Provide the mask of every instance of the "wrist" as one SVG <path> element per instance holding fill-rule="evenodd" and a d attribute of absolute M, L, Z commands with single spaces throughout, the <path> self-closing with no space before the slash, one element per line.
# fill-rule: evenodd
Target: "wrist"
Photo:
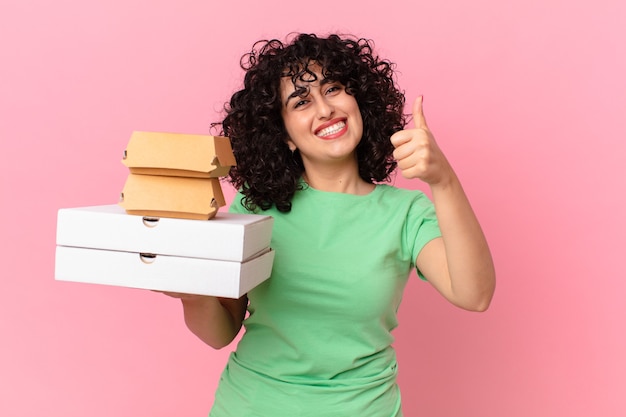
<path fill-rule="evenodd" d="M 428 184 L 430 187 L 432 192 L 439 192 L 448 190 L 456 188 L 460 186 L 460 183 L 458 178 L 451 168 L 449 171 L 442 175 L 435 181 L 433 181 Z"/>

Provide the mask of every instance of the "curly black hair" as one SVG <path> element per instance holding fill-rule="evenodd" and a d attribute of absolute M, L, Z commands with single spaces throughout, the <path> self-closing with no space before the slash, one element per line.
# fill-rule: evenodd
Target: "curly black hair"
<path fill-rule="evenodd" d="M 396 167 L 390 136 L 405 126 L 407 117 L 403 112 L 405 101 L 404 93 L 396 87 L 393 63 L 374 55 L 372 40 L 360 38 L 342 37 L 335 34 L 323 38 L 313 34 L 297 34 L 288 45 L 276 39 L 259 41 L 254 44 L 251 51 L 242 56 L 240 64 L 245 73 L 243 90 L 235 92 L 225 107 L 226 115 L 221 123 L 223 135 L 230 138 L 237 164 L 230 170 L 228 181 L 245 195 L 242 202 L 248 210 L 266 210 L 275 205 L 280 212 L 290 212 L 292 195 L 303 186 L 300 181 L 304 168 L 299 152 L 292 153 L 287 144 L 287 135 L 281 114 L 280 84 L 283 77 L 290 77 L 294 83 L 300 80 L 310 80 L 310 65 L 320 65 L 324 78 L 342 83 L 348 94 L 354 95 L 363 119 L 363 136 L 356 150 L 360 177 L 368 183 L 388 181 Z"/>

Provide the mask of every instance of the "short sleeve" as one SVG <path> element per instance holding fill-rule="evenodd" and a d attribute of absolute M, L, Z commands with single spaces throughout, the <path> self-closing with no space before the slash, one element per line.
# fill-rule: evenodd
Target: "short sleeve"
<path fill-rule="evenodd" d="M 414 265 L 419 254 L 425 245 L 432 240 L 441 236 L 441 232 L 438 223 L 434 206 L 428 197 L 424 194 L 420 193 L 413 201 L 407 215 L 406 224 L 406 231 L 407 243 L 411 248 L 412 264 Z M 416 269 L 419 277 L 425 281 L 425 278 L 420 271 Z"/>

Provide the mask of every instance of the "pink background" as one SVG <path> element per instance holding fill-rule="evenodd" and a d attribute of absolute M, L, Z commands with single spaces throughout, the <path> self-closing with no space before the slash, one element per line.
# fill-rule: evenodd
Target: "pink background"
<path fill-rule="evenodd" d="M 179 302 L 149 291 L 54 281 L 56 211 L 63 207 L 114 204 L 128 172 L 119 160 L 133 129 L 205 134 L 241 78 L 237 59 L 259 37 L 280 37 L 289 31 L 348 32 L 374 39 L 380 53 L 396 62 L 409 101 L 424 93 L 426 117 L 438 140 L 461 177 L 488 236 L 498 271 L 498 287 L 491 309 L 482 315 L 452 308 L 427 285 L 413 278 L 405 295 L 397 341 L 406 416 L 626 416 L 626 282 L 622 266 L 626 245 L 624 161 L 626 154 L 626 52 L 626 3 L 621 0 L 439 1 L 346 1 L 290 2 L 270 0 L 246 6 L 238 2 L 128 0 L 86 1 L 3 0 L 0 7 L 0 222 L 2 226 L 0 328 L 0 414 L 8 416 L 206 416 L 229 348 L 214 352 L 186 331 Z M 397 179 L 399 187 L 422 188 L 422 184 Z"/>

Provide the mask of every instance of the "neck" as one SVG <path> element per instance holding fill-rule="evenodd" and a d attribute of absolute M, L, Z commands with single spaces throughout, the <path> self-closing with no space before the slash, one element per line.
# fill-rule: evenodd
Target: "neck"
<path fill-rule="evenodd" d="M 337 168 L 326 167 L 323 169 L 308 167 L 303 174 L 303 178 L 309 186 L 319 191 L 336 192 L 358 195 L 365 195 L 369 193 L 374 189 L 374 185 L 363 180 L 358 174 L 357 166 L 345 167 Z"/>

